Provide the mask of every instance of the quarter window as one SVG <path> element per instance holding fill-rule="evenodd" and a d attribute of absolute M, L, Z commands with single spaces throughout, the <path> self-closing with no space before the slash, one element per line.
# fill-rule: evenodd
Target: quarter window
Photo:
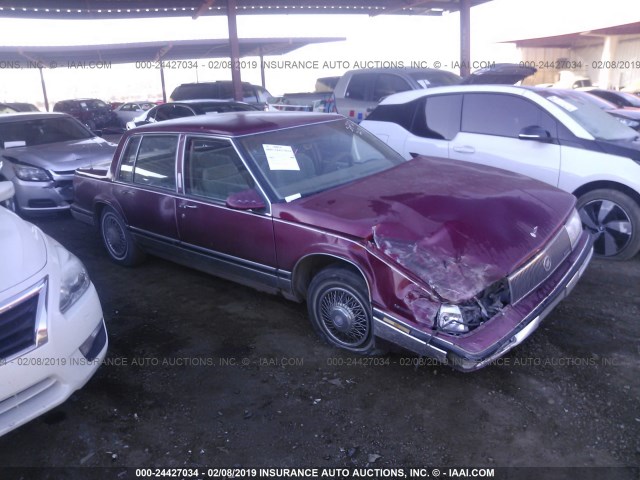
<path fill-rule="evenodd" d="M 255 187 L 253 180 L 230 142 L 224 140 L 200 138 L 192 138 L 187 141 L 185 157 L 185 194 L 198 196 L 216 200 L 225 201 L 228 195 Z"/>
<path fill-rule="evenodd" d="M 465 94 L 463 103 L 462 126 L 462 131 L 466 132 L 517 138 L 522 129 L 529 126 L 539 126 L 550 132 L 552 137 L 556 137 L 556 121 L 540 108 L 528 100 L 513 95 L 499 94 L 482 94 Z"/>
<path fill-rule="evenodd" d="M 462 102 L 462 94 L 454 94 L 452 95 L 445 95 L 431 96 L 427 97 L 424 108 L 420 112 L 422 117 L 416 119 L 415 133 L 421 137 L 437 139 L 451 140 L 456 136 L 460 129 L 460 122 Z"/>
<path fill-rule="evenodd" d="M 136 136 L 130 138 L 123 156 L 119 172 L 118 173 L 118 180 L 125 182 L 133 182 L 133 168 L 142 136 Z"/>

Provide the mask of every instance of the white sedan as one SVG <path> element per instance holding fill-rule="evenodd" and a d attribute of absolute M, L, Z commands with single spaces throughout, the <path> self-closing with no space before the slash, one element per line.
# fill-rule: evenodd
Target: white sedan
<path fill-rule="evenodd" d="M 84 266 L 78 258 L 35 226 L 25 221 L 7 209 L 0 206 L 0 436 L 35 418 L 62 403 L 89 380 L 102 362 L 106 354 L 108 341 L 100 303 L 97 294 Z M 13 196 L 14 190 L 12 182 L 0 182 L 0 203 L 8 200 Z"/>

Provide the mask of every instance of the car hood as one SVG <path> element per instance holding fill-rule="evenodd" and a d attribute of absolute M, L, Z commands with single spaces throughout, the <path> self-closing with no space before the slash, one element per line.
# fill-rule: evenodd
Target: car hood
<path fill-rule="evenodd" d="M 6 158 L 19 162 L 58 172 L 67 171 L 73 171 L 78 168 L 89 167 L 111 161 L 117 146 L 100 138 L 95 137 L 88 139 L 55 143 L 33 146 L 12 148 L 3 150 L 2 155 Z"/>
<path fill-rule="evenodd" d="M 34 275 L 45 267 L 46 261 L 46 247 L 43 233 L 36 227 L 30 223 L 26 222 L 5 208 L 0 207 L 0 250 L 2 254 L 2 261 L 0 261 L 0 293 L 5 291 Z"/>
<path fill-rule="evenodd" d="M 498 63 L 486 68 L 482 68 L 473 72 L 462 80 L 461 84 L 467 85 L 490 84 L 496 84 L 513 85 L 536 73 L 537 69 L 533 67 L 507 63 Z"/>
<path fill-rule="evenodd" d="M 470 163 L 418 157 L 392 169 L 346 185 L 288 203 L 274 205 L 274 217 L 311 226 L 356 239 L 364 243 L 371 251 L 409 271 L 442 299 L 458 302 L 468 299 L 515 270 L 548 242 L 565 220 L 575 203 L 575 197 L 556 188 L 514 173 Z"/>

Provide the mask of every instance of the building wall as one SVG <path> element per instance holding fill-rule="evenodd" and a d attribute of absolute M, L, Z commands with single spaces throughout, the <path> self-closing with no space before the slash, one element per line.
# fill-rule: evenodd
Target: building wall
<path fill-rule="evenodd" d="M 588 77 L 594 85 L 599 83 L 601 69 L 609 68 L 609 84 L 601 87 L 619 89 L 636 82 L 640 82 L 640 35 L 633 36 L 619 36 L 612 62 L 605 64 L 602 60 L 604 39 L 596 38 L 585 44 L 569 48 L 541 48 L 523 47 L 519 48 L 521 60 L 538 68 L 538 72 L 523 83 L 530 85 L 554 83 L 559 81 L 561 71 L 571 71 L 574 75 Z"/>

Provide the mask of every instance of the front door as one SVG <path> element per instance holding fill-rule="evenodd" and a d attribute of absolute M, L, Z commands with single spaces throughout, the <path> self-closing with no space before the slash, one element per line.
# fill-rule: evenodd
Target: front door
<path fill-rule="evenodd" d="M 232 209 L 226 205 L 226 199 L 232 194 L 256 188 L 254 181 L 229 140 L 203 137 L 188 137 L 185 143 L 184 170 L 184 196 L 177 201 L 177 220 L 182 247 L 203 261 L 201 268 L 214 274 L 256 287 L 276 288 L 276 258 L 272 219 L 266 207 L 260 211 Z"/>

